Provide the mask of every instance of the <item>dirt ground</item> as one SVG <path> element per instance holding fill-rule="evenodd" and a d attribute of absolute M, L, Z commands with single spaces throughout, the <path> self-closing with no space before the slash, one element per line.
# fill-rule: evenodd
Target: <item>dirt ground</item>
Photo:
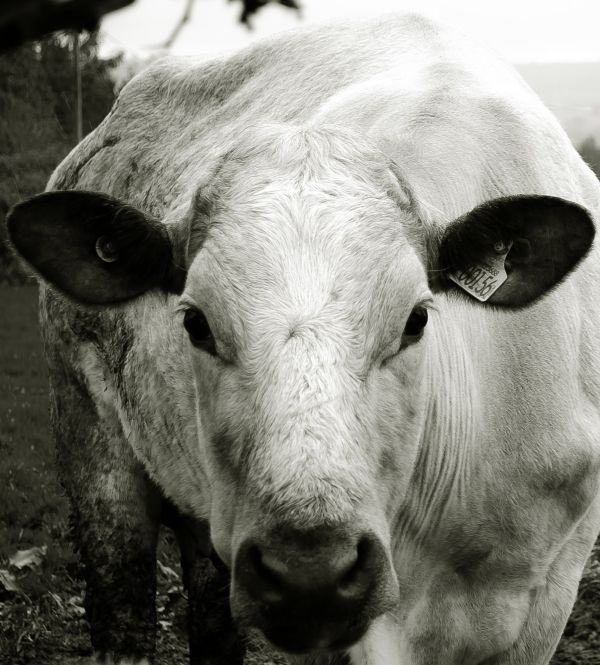
<path fill-rule="evenodd" d="M 78 563 L 69 541 L 66 501 L 57 482 L 48 425 L 47 379 L 37 325 L 37 287 L 0 287 L 0 530 L 0 665 L 85 665 L 91 651 L 83 608 L 83 584 Z M 181 582 L 177 553 L 170 532 L 161 533 L 158 573 L 158 602 L 159 624 L 157 665 L 185 665 L 187 658 L 185 627 L 186 598 Z M 600 553 L 597 547 L 588 564 L 575 607 L 552 665 L 600 665 Z M 273 662 L 269 656 L 255 653 L 248 658 L 248 665 L 266 665 Z M 14 564 L 17 551 L 28 551 L 29 562 L 20 568 Z"/>

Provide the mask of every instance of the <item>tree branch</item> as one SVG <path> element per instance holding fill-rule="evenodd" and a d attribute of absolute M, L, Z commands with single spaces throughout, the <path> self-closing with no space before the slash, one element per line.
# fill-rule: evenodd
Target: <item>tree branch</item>
<path fill-rule="evenodd" d="M 170 49 L 185 25 L 190 21 L 191 17 L 194 0 L 186 0 L 186 3 L 184 11 L 170 35 L 161 46 L 161 48 Z"/>

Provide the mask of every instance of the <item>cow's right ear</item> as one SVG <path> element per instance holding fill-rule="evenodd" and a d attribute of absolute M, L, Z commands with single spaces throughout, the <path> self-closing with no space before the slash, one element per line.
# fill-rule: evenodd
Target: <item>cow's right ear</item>
<path fill-rule="evenodd" d="M 178 253 L 174 251 L 168 234 L 164 226 L 138 210 L 104 194 L 84 191 L 57 191 L 38 195 L 15 206 L 7 217 L 9 238 L 18 254 L 22 256 L 40 276 L 75 300 L 87 304 L 104 305 L 126 301 L 154 288 L 160 288 L 168 292 L 181 293 L 185 280 L 185 268 L 177 266 L 174 258 Z"/>

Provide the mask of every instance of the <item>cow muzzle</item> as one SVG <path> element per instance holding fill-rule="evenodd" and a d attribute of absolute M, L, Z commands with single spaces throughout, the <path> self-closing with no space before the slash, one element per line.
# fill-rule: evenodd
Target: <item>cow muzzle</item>
<path fill-rule="evenodd" d="M 290 653 L 307 653 L 311 651 L 335 651 L 349 647 L 363 636 L 373 619 L 392 608 L 396 594 L 389 563 L 380 540 L 371 533 L 352 535 L 338 528 L 324 527 L 308 530 L 299 530 L 281 527 L 271 530 L 269 538 L 248 538 L 240 546 L 235 559 L 231 605 L 235 619 L 244 626 L 258 628 L 275 647 Z"/>

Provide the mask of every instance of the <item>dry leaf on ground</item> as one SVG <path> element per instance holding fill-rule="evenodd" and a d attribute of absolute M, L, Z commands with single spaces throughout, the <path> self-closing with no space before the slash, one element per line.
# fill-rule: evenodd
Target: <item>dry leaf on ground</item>
<path fill-rule="evenodd" d="M 25 567 L 33 568 L 40 565 L 45 557 L 47 552 L 47 546 L 43 545 L 42 547 L 34 547 L 27 550 L 20 550 L 11 556 L 9 558 L 9 565 L 20 570 Z"/>
<path fill-rule="evenodd" d="M 21 593 L 21 590 L 17 582 L 15 577 L 9 571 L 4 569 L 0 569 L 0 591 L 4 590 L 5 591 L 15 593 Z"/>

